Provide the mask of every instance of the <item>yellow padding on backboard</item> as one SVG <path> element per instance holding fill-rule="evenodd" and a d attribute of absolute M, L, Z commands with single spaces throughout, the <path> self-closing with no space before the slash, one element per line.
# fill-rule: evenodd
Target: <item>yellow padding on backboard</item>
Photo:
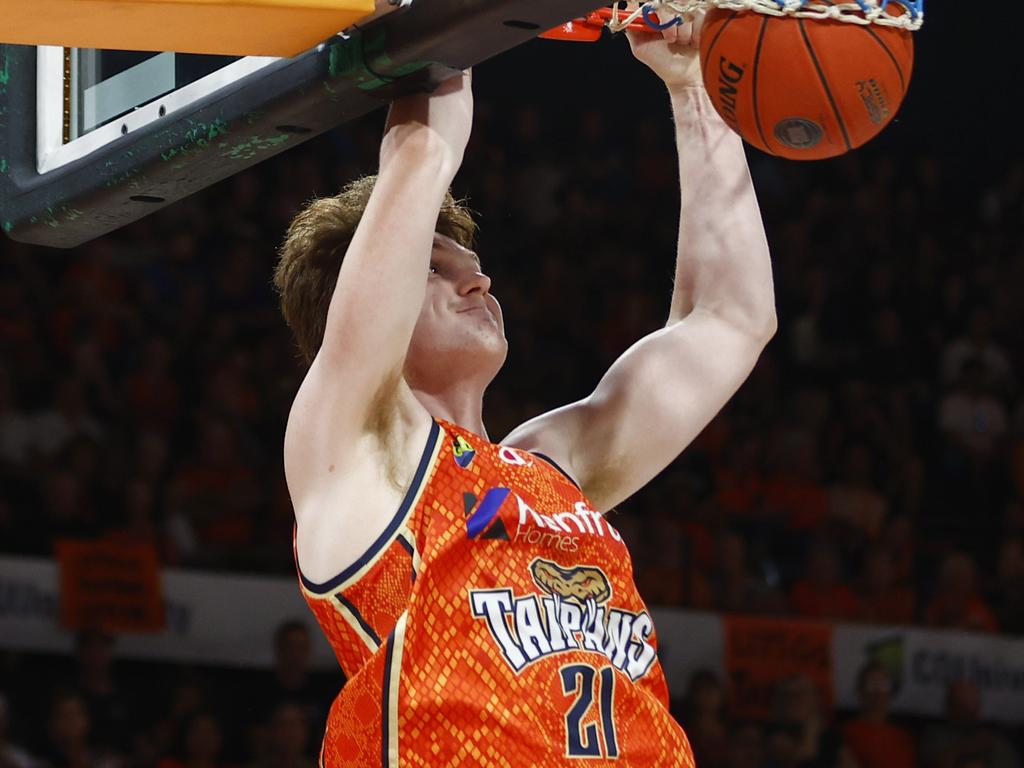
<path fill-rule="evenodd" d="M 56 45 L 68 47 L 240 55 L 294 56 L 312 47 L 375 11 L 374 0 L 0 0 L 0 42 L 33 45 Z"/>

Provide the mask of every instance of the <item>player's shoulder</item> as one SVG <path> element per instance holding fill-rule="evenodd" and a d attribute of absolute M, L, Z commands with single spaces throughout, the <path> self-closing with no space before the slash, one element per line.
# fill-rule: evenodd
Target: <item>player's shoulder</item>
<path fill-rule="evenodd" d="M 502 439 L 501 444 L 508 447 L 538 455 L 554 464 L 578 485 L 578 476 L 573 461 L 575 442 L 579 434 L 578 423 L 584 415 L 579 403 L 569 405 L 544 413 L 525 422 L 511 431 Z"/>
<path fill-rule="evenodd" d="M 296 545 L 303 574 L 314 581 L 323 574 L 332 575 L 360 556 L 385 531 L 400 507 L 407 490 L 423 460 L 426 444 L 439 428 L 422 407 L 412 408 L 396 403 L 392 411 L 378 413 L 375 421 L 357 433 L 334 441 L 321 439 L 311 446 L 285 442 L 286 477 L 296 519 Z M 327 535 L 343 529 L 346 536 Z"/>

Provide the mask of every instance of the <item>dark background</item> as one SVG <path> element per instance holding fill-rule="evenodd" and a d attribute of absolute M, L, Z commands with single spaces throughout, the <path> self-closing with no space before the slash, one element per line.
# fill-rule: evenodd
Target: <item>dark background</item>
<path fill-rule="evenodd" d="M 1015 8 L 932 2 L 912 83 L 901 114 L 878 140 L 841 159 L 805 165 L 748 153 L 774 257 L 780 329 L 747 384 L 709 428 L 663 476 L 612 514 L 631 545 L 638 582 L 648 602 L 730 611 L 923 624 L 1017 635 L 1024 633 L 1024 245 L 1024 167 L 1014 118 L 1022 82 Z M 55 537 L 112 535 L 156 545 L 166 565 L 291 574 L 290 509 L 279 464 L 284 421 L 302 372 L 268 283 L 282 232 L 301 203 L 374 169 L 383 115 L 378 112 L 101 240 L 68 252 L 3 243 L 0 273 L 0 552 L 48 555 Z M 588 45 L 537 41 L 476 69 L 476 132 L 455 188 L 480 213 L 480 255 L 505 311 L 511 356 L 489 393 L 485 413 L 494 440 L 528 417 L 587 394 L 607 367 L 632 341 L 664 322 L 671 286 L 678 201 L 672 126 L 662 85 L 617 40 Z M 287 752 L 288 728 L 273 725 L 290 699 L 268 676 L 121 663 L 120 672 L 81 651 L 75 659 L 0 655 L 0 688 L 12 706 L 12 739 L 55 765 L 72 764 L 56 745 L 52 723 L 75 719 L 50 699 L 66 683 L 90 692 L 105 668 L 119 680 L 114 693 L 86 695 L 92 761 L 150 765 L 184 753 L 168 733 L 197 727 L 197 713 L 208 711 L 225 744 L 215 762 L 259 762 Z M 813 757 L 786 763 L 783 719 L 746 727 L 697 685 L 679 708 L 706 765 L 837 765 L 841 729 L 830 711 Z M 992 745 L 1007 736 L 951 711 L 971 708 L 971 692 L 960 693 L 939 731 L 964 737 L 935 750 L 934 723 L 907 722 L 925 765 L 1017 765 L 1020 759 Z M 769 756 L 744 763 L 727 747 L 750 736 Z M 338 680 L 303 682 L 305 701 L 327 702 Z M 314 748 L 320 726 L 308 706 L 303 721 L 302 753 Z M 247 689 L 281 693 L 268 704 L 229 694 Z M 941 416 L 966 408 L 974 420 L 957 429 Z M 146 698 L 139 675 L 160 681 L 166 692 Z M 169 703 L 194 683 L 200 705 Z"/>

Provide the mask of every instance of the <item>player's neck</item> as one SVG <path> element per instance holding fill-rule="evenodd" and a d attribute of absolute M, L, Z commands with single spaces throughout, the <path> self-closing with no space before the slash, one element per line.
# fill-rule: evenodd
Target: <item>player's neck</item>
<path fill-rule="evenodd" d="M 438 391 L 429 391 L 413 387 L 413 394 L 432 417 L 454 423 L 483 437 L 488 438 L 483 422 L 482 413 L 483 390 L 463 384 Z"/>

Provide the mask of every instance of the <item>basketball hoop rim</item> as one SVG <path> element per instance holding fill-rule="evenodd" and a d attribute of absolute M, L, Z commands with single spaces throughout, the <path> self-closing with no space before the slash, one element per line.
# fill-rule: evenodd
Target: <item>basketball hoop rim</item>
<path fill-rule="evenodd" d="M 634 10 L 624 11 L 614 6 L 599 11 L 613 33 L 628 29 L 654 32 L 682 22 L 691 20 L 699 14 L 718 9 L 740 12 L 749 11 L 777 17 L 791 17 L 815 20 L 828 20 L 861 25 L 876 25 L 900 28 L 913 33 L 923 27 L 925 0 L 848 0 L 827 5 L 819 0 L 650 0 Z M 904 12 L 895 15 L 889 10 L 896 5 Z M 589 15 L 587 22 L 593 24 L 594 14 Z"/>

